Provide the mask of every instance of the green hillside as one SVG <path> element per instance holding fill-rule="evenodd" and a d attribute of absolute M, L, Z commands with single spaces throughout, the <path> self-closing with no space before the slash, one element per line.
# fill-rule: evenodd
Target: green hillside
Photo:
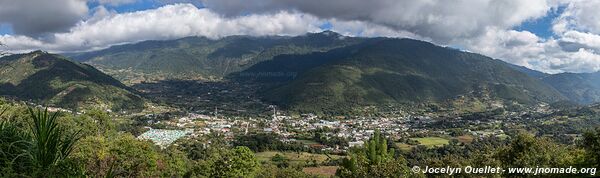
<path fill-rule="evenodd" d="M 29 100 L 50 105 L 73 109 L 85 107 L 117 110 L 128 109 L 141 109 L 143 106 L 143 100 L 131 90 L 120 82 L 88 65 L 72 62 L 61 56 L 40 51 L 36 51 L 26 54 L 18 54 L 0 58 L 0 95 L 14 96 L 24 100 Z"/>
<path fill-rule="evenodd" d="M 324 51 L 357 43 L 364 39 L 344 37 L 336 33 L 327 31 L 320 33 L 310 33 L 305 35 L 293 37 L 275 36 L 258 37 L 246 36 L 231 36 L 215 40 L 202 37 L 189 37 L 176 40 L 162 41 L 147 41 L 134 44 L 115 46 L 99 51 L 74 54 L 67 54 L 76 60 L 90 64 L 126 83 L 138 83 L 142 81 L 155 81 L 169 79 L 196 79 L 211 80 L 220 79 L 230 73 L 240 71 L 262 61 L 269 60 L 276 56 L 286 54 L 305 54 L 320 51 Z"/>
<path fill-rule="evenodd" d="M 260 63 L 242 72 L 235 74 L 237 79 L 269 83 L 275 86 L 263 91 L 262 96 L 267 100 L 297 110 L 317 111 L 338 110 L 347 110 L 357 106 L 374 105 L 382 105 L 394 103 L 415 103 L 442 102 L 462 96 L 498 100 L 516 101 L 525 104 L 533 104 L 539 102 L 551 102 L 565 99 L 556 90 L 540 81 L 525 74 L 509 67 L 502 62 L 477 54 L 463 52 L 453 49 L 436 46 L 430 43 L 407 39 L 398 39 L 377 38 L 368 40 L 361 44 L 337 49 L 326 52 L 321 52 L 304 55 L 294 55 L 277 57 L 273 60 Z"/>
<path fill-rule="evenodd" d="M 527 67 L 516 65 L 505 62 L 505 64 L 512 68 L 516 70 L 524 73 L 532 77 L 539 79 L 552 75 L 539 71 L 527 68 Z"/>
<path fill-rule="evenodd" d="M 582 104 L 588 104 L 600 102 L 600 73 L 559 73 L 561 74 L 556 74 L 545 77 L 542 80 L 555 88 L 570 100 Z"/>
<path fill-rule="evenodd" d="M 203 37 L 189 37 L 175 40 L 159 41 L 146 41 L 133 44 L 121 45 L 98 51 L 73 54 L 68 54 L 74 59 L 91 65 L 127 84 L 135 84 L 143 81 L 180 80 L 215 80 L 230 79 L 257 84 L 263 88 L 259 94 L 263 100 L 292 108 L 312 110 L 326 110 L 330 108 L 345 110 L 359 106 L 372 105 L 430 103 L 445 103 L 459 108 L 461 103 L 480 108 L 484 105 L 508 103 L 533 104 L 540 102 L 552 102 L 569 99 L 581 103 L 597 102 L 599 94 L 588 77 L 577 83 L 570 83 L 578 80 L 566 79 L 489 58 L 481 55 L 438 46 L 418 40 L 381 38 L 364 38 L 346 37 L 330 31 L 320 33 L 311 33 L 295 37 L 281 36 L 254 37 L 250 36 L 232 36 L 219 39 L 211 39 Z M 570 89 L 586 85 L 586 89 Z"/>
<path fill-rule="evenodd" d="M 547 84 L 551 86 L 557 90 L 571 102 L 582 104 L 589 104 L 596 103 L 600 102 L 600 72 L 592 73 L 568 73 L 548 74 L 520 66 L 513 65 L 507 63 L 507 65 L 532 77 L 540 79 Z"/>

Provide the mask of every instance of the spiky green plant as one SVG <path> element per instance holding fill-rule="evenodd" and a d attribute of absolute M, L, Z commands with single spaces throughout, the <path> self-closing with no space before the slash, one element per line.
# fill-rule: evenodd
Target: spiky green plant
<path fill-rule="evenodd" d="M 0 111 L 0 168 L 3 168 L 0 172 L 0 177 L 11 177 L 15 176 L 19 172 L 24 172 L 28 171 L 30 167 L 30 163 L 28 155 L 28 148 L 30 148 L 30 138 L 29 134 L 24 131 L 14 124 L 15 123 L 8 122 L 1 117 L 7 112 L 8 108 L 5 108 Z"/>
<path fill-rule="evenodd" d="M 53 113 L 49 113 L 47 107 L 45 110 L 37 109 L 35 112 L 33 108 L 29 108 L 29 112 L 33 122 L 30 128 L 33 135 L 31 154 L 33 162 L 41 171 L 47 170 L 61 161 L 67 158 L 72 151 L 76 142 L 80 139 L 79 131 L 72 134 L 67 133 L 64 129 L 60 128 L 57 121 L 58 112 Z"/>
<path fill-rule="evenodd" d="M 3 112 L 0 112 L 0 117 L 9 109 L 7 108 L 6 108 L 1 111 Z"/>
<path fill-rule="evenodd" d="M 29 135 L 18 128 L 14 125 L 8 122 L 0 121 L 0 168 L 5 168 L 1 171 L 6 171 L 10 170 L 14 172 L 26 172 L 30 167 L 30 163 L 28 155 L 28 149 L 30 145 L 29 139 L 30 139 Z M 10 174 L 6 175 L 0 172 L 0 177 L 6 176 L 10 177 Z"/>

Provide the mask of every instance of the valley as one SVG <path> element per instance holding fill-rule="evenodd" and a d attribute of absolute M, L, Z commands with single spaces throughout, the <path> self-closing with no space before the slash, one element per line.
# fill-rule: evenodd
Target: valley
<path fill-rule="evenodd" d="M 247 148 L 263 166 L 274 166 L 280 168 L 297 168 L 298 173 L 315 176 L 334 176 L 354 150 L 366 147 L 376 138 L 384 135 L 388 146 L 406 159 L 406 164 L 422 166 L 449 161 L 467 161 L 478 160 L 470 153 L 503 154 L 492 150 L 511 148 L 516 139 L 528 139 L 533 136 L 560 148 L 574 148 L 581 153 L 580 139 L 600 124 L 600 108 L 597 104 L 596 84 L 582 85 L 599 79 L 593 74 L 547 74 L 516 66 L 484 56 L 410 39 L 345 37 L 330 31 L 294 37 L 252 37 L 238 36 L 215 40 L 193 37 L 169 41 L 150 41 L 112 47 L 104 50 L 66 55 L 70 58 L 39 51 L 0 58 L 1 67 L 0 94 L 7 96 L 2 107 L 13 108 L 51 106 L 50 111 L 60 111 L 78 119 L 73 121 L 74 127 L 97 127 L 90 123 L 109 122 L 112 126 L 101 126 L 108 131 L 127 135 L 127 139 L 156 146 L 156 150 L 179 149 L 189 154 L 187 159 L 199 160 L 208 159 L 204 153 L 217 154 L 219 147 Z M 108 121 L 80 119 L 101 115 Z M 19 109 L 10 112 L 18 117 Z M 43 70 L 56 71 L 39 74 Z M 42 76 L 30 81 L 31 76 Z M 88 168 L 101 172 L 105 169 Z M 52 66 L 56 62 L 63 66 Z"/>
<path fill-rule="evenodd" d="M 215 110 L 219 110 L 219 114 L 230 116 L 257 116 L 262 114 L 267 111 L 268 104 L 260 100 L 256 93 L 259 87 L 255 85 L 246 85 L 235 82 L 219 81 L 173 80 L 155 82 L 145 82 L 133 85 L 132 87 L 141 93 L 142 96 L 149 98 L 152 102 L 164 104 L 168 106 L 177 108 L 182 111 L 193 112 L 200 114 L 211 115 Z"/>

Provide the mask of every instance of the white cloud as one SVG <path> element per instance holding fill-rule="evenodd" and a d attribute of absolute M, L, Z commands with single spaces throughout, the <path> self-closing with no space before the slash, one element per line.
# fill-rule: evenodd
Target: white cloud
<path fill-rule="evenodd" d="M 520 31 L 489 28 L 485 34 L 479 37 L 467 40 L 458 40 L 452 43 L 461 45 L 472 51 L 504 60 L 511 63 L 550 73 L 571 72 L 596 72 L 600 70 L 600 56 L 598 52 L 600 51 L 600 36 L 588 33 L 584 33 L 571 30 L 559 35 L 555 38 L 543 39 L 527 31 Z"/>
<path fill-rule="evenodd" d="M 362 21 L 355 20 L 351 21 L 347 21 L 334 19 L 328 19 L 332 26 L 331 30 L 341 33 L 342 35 L 349 36 L 375 37 L 389 37 L 410 38 L 423 40 L 428 41 L 432 40 L 429 38 L 425 38 L 410 32 L 406 31 L 396 30 L 389 27 Z"/>
<path fill-rule="evenodd" d="M 585 49 L 595 51 L 596 53 L 600 53 L 600 35 L 595 34 L 587 32 L 583 32 L 571 30 L 569 30 L 560 35 L 560 39 L 562 43 L 563 50 L 570 51 L 577 51 L 582 48 Z M 568 44 L 569 46 L 566 45 Z"/>
<path fill-rule="evenodd" d="M 190 4 L 173 4 L 156 9 L 120 14 L 108 13 L 103 10 L 99 10 L 99 15 L 79 23 L 68 32 L 64 33 L 54 33 L 48 41 L 19 35 L 6 35 L 0 36 L 0 41 L 4 41 L 10 50 L 15 51 L 42 49 L 57 52 L 86 50 L 104 48 L 110 45 L 146 40 L 158 40 L 179 38 L 189 36 L 205 36 L 211 38 L 216 38 L 233 35 L 254 35 L 258 36 L 278 34 L 283 35 L 296 35 L 319 30 L 318 26 L 324 22 L 310 15 L 285 12 L 279 12 L 274 14 L 256 15 L 251 15 L 233 18 L 226 18 L 214 13 L 207 9 L 200 9 Z"/>
<path fill-rule="evenodd" d="M 495 57 L 499 57 L 509 62 L 519 65 L 530 67 L 528 59 L 536 57 L 545 52 L 545 47 L 543 43 L 540 43 L 541 39 L 529 32 L 525 31 L 506 30 L 495 28 L 488 28 L 484 34 L 476 38 L 465 40 L 455 40 L 453 43 L 463 46 L 472 51 Z"/>
<path fill-rule="evenodd" d="M 336 19 L 346 21 L 361 21 L 388 27 L 398 31 L 404 31 L 431 38 L 434 42 L 445 43 L 454 39 L 477 37 L 484 32 L 487 27 L 510 28 L 528 20 L 544 16 L 549 9 L 558 3 L 542 0 L 505 0 L 501 1 L 489 0 L 459 0 L 455 1 L 437 0 L 416 1 L 412 0 L 380 0 L 376 1 L 354 0 L 305 0 L 301 1 L 293 0 L 257 0 L 250 3 L 239 3 L 239 0 L 203 0 L 202 2 L 209 8 L 217 12 L 230 16 L 235 16 L 246 13 L 271 13 L 275 11 L 288 10 L 303 12 L 327 19 Z"/>
<path fill-rule="evenodd" d="M 527 31 L 516 31 L 508 29 L 488 29 L 485 35 L 465 41 L 466 46 L 471 50 L 516 64 L 551 73 L 568 72 L 596 72 L 600 70 L 600 34 L 600 20 L 596 14 L 596 9 L 600 9 L 600 1 L 585 1 L 575 0 L 562 2 L 566 7 L 560 16 L 554 20 L 552 28 L 555 36 L 547 39 L 543 39 Z M 454 43 L 462 43 L 459 41 L 454 41 Z"/>
<path fill-rule="evenodd" d="M 574 0 L 569 2 L 563 14 L 555 21 L 555 25 L 554 30 L 558 33 L 562 33 L 568 30 L 575 30 L 579 31 L 595 33 L 596 34 L 600 33 L 600 16 L 598 16 L 598 8 L 600 8 L 600 1 L 590 1 Z"/>

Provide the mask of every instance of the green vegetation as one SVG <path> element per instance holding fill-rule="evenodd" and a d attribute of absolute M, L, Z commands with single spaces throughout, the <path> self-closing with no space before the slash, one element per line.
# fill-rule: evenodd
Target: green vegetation
<path fill-rule="evenodd" d="M 125 86 L 118 81 L 88 65 L 72 62 L 58 55 L 54 55 L 39 51 L 26 54 L 20 54 L 12 55 L 0 58 L 0 94 L 15 96 L 23 100 L 30 100 L 40 103 L 44 103 L 48 105 L 72 109 L 94 108 L 103 109 L 109 109 L 117 111 L 124 110 L 138 110 L 143 108 L 143 99 L 137 95 L 129 88 Z"/>
<path fill-rule="evenodd" d="M 582 104 L 589 104 L 593 103 L 600 102 L 600 71 L 595 73 L 565 73 L 550 75 L 546 77 L 542 78 L 542 80 L 555 88 L 571 101 Z"/>
<path fill-rule="evenodd" d="M 580 160 L 581 150 L 577 149 L 570 149 L 552 142 L 547 139 L 540 139 L 528 134 L 518 134 L 509 144 L 509 145 L 501 149 L 496 155 L 496 157 L 504 167 L 560 167 L 566 165 L 577 165 Z"/>
<path fill-rule="evenodd" d="M 311 140 L 296 140 L 299 142 L 305 145 L 307 145 L 320 144 L 318 142 Z"/>
<path fill-rule="evenodd" d="M 412 148 L 415 148 L 413 147 L 415 146 L 404 143 L 396 143 L 396 147 L 400 149 L 402 151 L 403 151 L 407 152 L 412 150 Z"/>
<path fill-rule="evenodd" d="M 247 79 L 243 74 L 248 73 L 285 74 L 290 73 L 297 74 L 296 78 L 272 76 L 260 77 L 254 81 L 270 84 L 275 87 L 268 87 L 260 94 L 268 101 L 283 105 L 292 110 L 326 113 L 342 113 L 354 110 L 355 108 L 373 105 L 384 106 L 391 104 L 446 103 L 460 96 L 479 99 L 481 104 L 470 106 L 482 111 L 482 104 L 488 104 L 498 101 L 514 101 L 524 104 L 534 104 L 541 101 L 550 102 L 565 99 L 556 90 L 540 81 L 515 70 L 500 61 L 476 54 L 441 47 L 425 42 L 407 39 L 386 39 L 374 38 L 359 44 L 327 51 L 303 55 L 282 56 L 269 61 L 262 62 L 240 73 L 241 79 Z M 455 108 L 463 108 L 467 105 L 459 105 Z"/>
<path fill-rule="evenodd" d="M 600 128 L 597 128 L 595 131 L 591 131 L 584 133 L 583 138 L 583 142 L 582 140 L 581 144 L 586 151 L 586 155 L 587 157 L 590 161 L 586 162 L 590 165 L 588 166 L 596 167 L 600 167 Z"/>
<path fill-rule="evenodd" d="M 219 150 L 217 154 L 210 154 L 209 158 L 205 161 L 200 162 L 199 168 L 193 174 L 202 176 L 211 177 L 252 177 L 256 175 L 260 169 L 260 165 L 254 156 L 253 152 L 246 147 L 236 147 L 232 150 Z"/>
<path fill-rule="evenodd" d="M 559 144 L 548 138 L 535 136 L 523 132 L 511 133 L 505 140 L 494 137 L 478 139 L 468 138 L 470 143 L 460 142 L 454 139 L 450 142 L 440 137 L 427 137 L 407 139 L 424 143 L 409 150 L 395 151 L 399 149 L 377 130 L 372 138 L 362 147 L 350 149 L 347 156 L 328 155 L 289 151 L 270 151 L 255 153 L 248 147 L 227 145 L 222 135 L 214 134 L 199 138 L 180 140 L 176 144 L 163 149 L 150 142 L 139 140 L 129 133 L 117 130 L 115 118 L 107 113 L 93 110 L 81 115 L 73 115 L 62 113 L 53 113 L 38 109 L 29 109 L 23 105 L 0 100 L 0 176 L 5 177 L 315 177 L 315 175 L 331 176 L 334 171 L 338 177 L 421 177 L 425 175 L 410 172 L 409 167 L 415 166 L 446 167 L 463 167 L 469 165 L 479 165 L 509 167 L 595 167 L 599 166 L 600 129 L 586 132 L 578 144 L 569 145 Z M 255 140 L 271 139 L 265 136 L 253 136 L 240 143 L 251 143 Z M 527 176 L 499 174 L 477 176 Z M 425 144 L 436 145 L 442 143 L 446 144 L 429 148 Z M 444 176 L 435 174 L 427 174 L 427 176 Z M 461 178 L 469 174 L 459 174 Z"/>
<path fill-rule="evenodd" d="M 582 104 L 590 104 L 600 102 L 600 72 L 590 73 L 567 73 L 549 74 L 529 69 L 528 68 L 507 63 L 507 65 L 530 76 L 541 80 L 554 88 L 558 91 L 564 96 L 569 99 L 570 102 Z"/>
<path fill-rule="evenodd" d="M 47 109 L 43 112 L 39 109 L 35 112 L 29 107 L 29 112 L 33 121 L 31 129 L 33 139 L 32 144 L 31 153 L 29 154 L 32 158 L 33 163 L 36 167 L 36 170 L 40 170 L 42 173 L 48 171 L 62 162 L 70 155 L 73 150 L 74 146 L 79 139 L 79 130 L 71 134 L 67 133 L 65 129 L 58 126 L 57 117 L 58 113 L 50 114 Z"/>
<path fill-rule="evenodd" d="M 70 133 L 64 127 L 59 125 L 57 118 L 57 113 L 50 113 L 46 110 L 43 111 L 39 109 L 35 111 L 29 107 L 29 118 L 32 120 L 28 129 L 18 128 L 16 124 L 2 120 L 0 122 L 0 132 L 2 139 L 0 146 L 2 150 L 0 158 L 0 163 L 2 172 L 0 176 L 4 176 L 31 175 L 37 177 L 45 176 L 47 174 L 64 176 L 78 173 L 72 172 L 67 172 L 67 170 L 62 170 L 62 166 L 68 166 L 70 163 L 69 157 L 73 150 L 75 145 L 79 139 L 79 132 Z M 5 109 L 2 114 L 7 110 Z"/>
<path fill-rule="evenodd" d="M 388 149 L 387 139 L 382 136 L 378 129 L 373 136 L 365 146 L 354 151 L 350 154 L 350 158 L 344 159 L 342 166 L 335 175 L 341 177 L 407 177 L 411 175 L 405 159 L 396 155 L 393 149 Z"/>
<path fill-rule="evenodd" d="M 202 37 L 189 37 L 175 40 L 161 41 L 146 41 L 134 44 L 120 45 L 97 51 L 71 54 L 66 54 L 75 59 L 94 66 L 127 84 L 134 84 L 170 80 L 188 80 L 219 81 L 226 80 L 251 81 L 250 84 L 260 84 L 264 89 L 260 93 L 261 99 L 298 111 L 329 113 L 339 114 L 367 106 L 385 106 L 393 104 L 411 105 L 435 103 L 443 107 L 447 106 L 462 112 L 479 112 L 501 104 L 510 105 L 513 101 L 528 105 L 540 102 L 551 103 L 564 100 L 585 104 L 600 101 L 600 77 L 598 73 L 580 74 L 547 74 L 480 55 L 443 47 L 416 40 L 404 39 L 343 37 L 333 32 L 326 31 L 321 33 L 314 33 L 293 37 L 269 36 L 265 37 L 233 36 L 215 40 Z M 86 93 L 90 88 L 75 87 L 73 93 Z M 18 74 L 23 70 L 13 70 Z M 10 80 L 23 80 L 17 77 Z"/>
<path fill-rule="evenodd" d="M 195 80 L 162 82 L 151 84 L 144 82 L 135 86 L 157 102 L 172 100 L 168 107 L 130 114 L 126 112 L 113 113 L 105 110 L 139 110 L 145 102 L 130 88 L 90 66 L 39 51 L 0 58 L 0 94 L 18 97 L 12 99 L 32 101 L 23 103 L 0 99 L 0 177 L 287 177 L 444 177 L 448 175 L 411 173 L 410 167 L 461 167 L 478 165 L 496 167 L 600 167 L 600 105 L 581 106 L 568 102 L 558 102 L 547 105 L 539 102 L 553 102 L 568 98 L 582 102 L 594 101 L 594 91 L 586 89 L 572 90 L 576 95 L 565 94 L 567 88 L 580 86 L 577 82 L 597 81 L 588 78 L 568 84 L 566 79 L 558 80 L 557 90 L 544 82 L 557 76 L 530 71 L 479 55 L 441 47 L 425 42 L 406 39 L 372 38 L 344 38 L 330 32 L 295 37 L 254 37 L 238 36 L 214 40 L 193 37 L 170 41 L 152 41 L 114 47 L 97 52 L 74 54 L 77 58 L 99 67 L 130 83 L 149 80 L 176 79 L 222 79 L 229 80 L 203 83 Z M 148 127 L 170 129 L 195 129 L 193 133 L 163 147 L 138 137 Z M 74 109 L 76 112 L 50 112 L 35 106 L 41 103 Z M 455 177 L 527 177 L 531 175 L 512 174 L 472 175 L 461 173 Z M 256 96 L 285 107 L 269 107 Z M 271 120 L 271 109 L 277 110 L 277 118 Z M 586 173 L 567 176 L 591 176 Z M 257 118 L 248 113 L 261 113 Z M 245 106 L 254 110 L 246 113 Z M 376 128 L 385 128 L 384 134 Z M 551 177 L 564 175 L 540 175 Z"/>
<path fill-rule="evenodd" d="M 419 146 L 423 146 L 427 148 L 432 148 L 443 147 L 444 145 L 448 145 L 454 140 L 455 140 L 461 143 L 467 144 L 473 142 L 474 138 L 471 136 L 467 135 L 463 135 L 455 138 L 451 138 L 450 140 L 446 138 L 438 137 L 430 137 L 414 138 L 410 138 L 406 139 L 402 142 L 396 142 L 395 145 L 397 148 L 405 152 L 409 152 L 414 148 L 418 147 Z"/>
<path fill-rule="evenodd" d="M 341 39 L 338 34 L 324 32 L 294 37 L 273 36 L 269 37 L 231 36 L 216 40 L 209 39 L 204 37 L 189 37 L 175 40 L 163 41 L 147 41 L 134 44 L 121 45 L 98 51 L 85 53 L 70 54 L 74 59 L 91 64 L 114 76 L 125 83 L 139 83 L 143 81 L 155 81 L 169 79 L 197 79 L 214 80 L 222 78 L 233 72 L 241 71 L 259 62 L 271 59 L 276 56 L 291 54 L 304 54 L 317 51 L 323 51 L 359 42 L 361 38 L 349 38 Z"/>
<path fill-rule="evenodd" d="M 293 152 L 271 151 L 264 152 L 257 152 L 256 155 L 257 159 L 262 162 L 277 162 L 273 160 L 277 156 L 284 159 L 291 165 L 317 165 L 341 158 L 340 156 L 336 155 L 315 154 L 304 152 Z"/>
<path fill-rule="evenodd" d="M 449 143 L 449 140 L 444 138 L 436 137 L 426 137 L 422 138 L 411 138 L 409 139 L 417 141 L 420 145 L 428 146 L 426 147 L 432 147 L 445 145 Z"/>
<path fill-rule="evenodd" d="M 220 81 L 225 80 L 248 81 L 250 85 L 258 84 L 264 89 L 259 94 L 263 100 L 280 105 L 295 111 L 337 114 L 356 110 L 366 106 L 438 104 L 442 108 L 450 108 L 459 112 L 479 112 L 505 105 L 509 107 L 522 104 L 531 105 L 541 102 L 551 103 L 564 100 L 587 104 L 600 101 L 600 78 L 597 73 L 585 74 L 561 74 L 551 75 L 521 67 L 480 55 L 434 45 L 430 43 L 409 39 L 365 38 L 343 37 L 335 32 L 325 32 L 292 37 L 271 36 L 267 37 L 231 36 L 216 40 L 200 37 L 189 37 L 175 40 L 161 41 L 146 41 L 134 44 L 121 45 L 98 51 L 72 54 L 67 54 L 75 59 L 94 66 L 128 84 L 133 84 L 169 80 L 187 80 Z M 77 89 L 81 94 L 88 89 Z"/>
<path fill-rule="evenodd" d="M 231 147 L 219 142 L 220 137 L 215 137 L 211 146 L 206 147 L 203 142 L 187 141 L 181 147 L 173 146 L 163 149 L 150 142 L 137 139 L 129 133 L 124 133 L 116 130 L 113 117 L 104 112 L 98 111 L 91 111 L 86 114 L 77 116 L 61 113 L 30 109 L 20 104 L 6 103 L 0 99 L 0 153 L 0 177 L 290 177 L 311 177 L 297 168 L 278 168 L 271 163 L 261 164 L 253 152 L 248 148 L 243 146 Z M 21 127 L 21 125 L 31 125 L 31 127 Z"/>

